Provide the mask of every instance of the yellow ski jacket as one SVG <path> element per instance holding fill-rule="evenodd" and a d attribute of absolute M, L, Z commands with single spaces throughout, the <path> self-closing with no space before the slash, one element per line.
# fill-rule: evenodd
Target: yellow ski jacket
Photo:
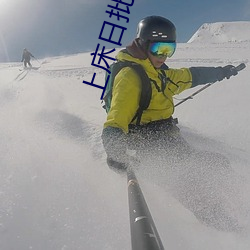
<path fill-rule="evenodd" d="M 161 91 L 162 83 L 160 77 L 161 69 L 155 69 L 148 58 L 144 60 L 133 57 L 124 51 L 120 51 L 116 57 L 118 61 L 130 61 L 142 65 L 148 76 L 151 80 L 152 90 L 152 97 L 148 109 L 143 112 L 141 119 L 141 124 L 146 124 L 150 122 L 170 118 L 174 112 L 173 96 L 182 92 L 192 86 L 192 74 L 188 68 L 176 69 L 164 69 L 166 75 L 171 81 L 168 80 L 164 92 Z M 109 127 L 114 127 L 122 129 L 126 133 L 128 133 L 128 125 L 130 124 L 138 109 L 139 105 L 141 89 L 141 79 L 133 69 L 129 67 L 125 67 L 119 71 L 114 80 L 111 105 L 110 111 L 107 115 L 107 119 L 104 124 L 104 128 Z M 133 124 L 135 124 L 134 120 Z"/>

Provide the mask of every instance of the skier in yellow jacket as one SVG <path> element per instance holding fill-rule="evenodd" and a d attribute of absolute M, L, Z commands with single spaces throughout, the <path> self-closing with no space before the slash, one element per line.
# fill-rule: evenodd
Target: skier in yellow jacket
<path fill-rule="evenodd" d="M 119 52 L 117 56 L 117 61 L 130 61 L 142 65 L 151 81 L 152 87 L 152 97 L 148 109 L 143 112 L 140 123 L 142 125 L 137 127 L 138 134 L 141 128 L 145 129 L 146 126 L 153 127 L 155 131 L 157 127 L 161 128 L 165 126 L 169 128 L 176 127 L 173 121 L 172 116 L 174 112 L 174 107 L 173 96 L 180 93 L 185 90 L 200 84 L 204 84 L 222 80 L 238 73 L 234 66 L 230 65 L 223 67 L 197 67 L 177 69 L 170 69 L 165 63 L 166 59 L 174 54 L 176 46 L 176 29 L 172 22 L 165 18 L 157 16 L 149 16 L 139 22 L 137 32 L 137 37 L 132 44 L 126 47 L 126 51 Z M 113 95 L 110 111 L 107 116 L 107 120 L 104 125 L 103 136 L 102 134 L 103 142 L 108 158 L 108 165 L 123 169 L 126 168 L 127 158 L 125 153 L 127 146 L 126 137 L 128 138 L 130 133 L 131 122 L 137 110 L 139 105 L 141 86 L 140 78 L 133 69 L 129 67 L 124 67 L 117 75 L 114 80 Z M 164 91 L 161 91 L 162 85 L 162 79 L 167 77 L 167 85 Z M 166 76 L 162 75 L 162 70 L 165 72 Z M 160 133 L 167 133 L 165 129 Z"/>
<path fill-rule="evenodd" d="M 138 25 L 136 38 L 126 49 L 119 52 L 117 56 L 117 61 L 127 61 L 136 63 L 142 66 L 150 79 L 152 88 L 152 94 L 150 103 L 147 109 L 143 112 L 139 123 L 133 120 L 139 106 L 141 87 L 142 84 L 140 76 L 130 67 L 123 67 L 116 76 L 113 85 L 111 106 L 107 116 L 102 135 L 103 144 L 107 155 L 107 163 L 111 169 L 119 171 L 125 171 L 131 161 L 131 157 L 126 154 L 126 149 L 135 149 L 137 152 L 137 160 L 152 160 L 161 157 L 164 163 L 180 161 L 188 157 L 195 154 L 193 150 L 181 135 L 175 121 L 172 117 L 174 110 L 173 96 L 180 93 L 185 90 L 199 85 L 223 80 L 225 78 L 229 79 L 232 76 L 238 73 L 234 66 L 230 65 L 222 67 L 196 67 L 176 69 L 169 68 L 165 63 L 166 59 L 170 57 L 174 54 L 176 47 L 176 29 L 173 23 L 164 17 L 156 16 L 149 16 L 140 21 Z M 194 207 L 186 197 L 190 195 L 191 189 L 187 189 L 187 186 L 183 181 L 174 191 L 176 196 L 188 207 L 194 210 Z M 203 208 L 196 209 L 196 215 L 204 218 Z M 209 154 L 204 155 L 200 155 L 199 161 L 205 160 Z M 217 219 L 216 217 L 206 223 L 216 224 Z M 217 168 L 220 161 L 220 156 L 213 167 Z M 209 189 L 209 183 L 204 182 L 205 188 Z M 168 175 L 178 179 L 176 173 Z M 199 201 L 207 199 L 205 197 L 201 197 Z M 226 227 L 221 224 L 217 227 Z M 198 189 L 202 187 L 201 182 Z M 166 86 L 163 88 L 164 81 Z M 182 184 L 182 190 L 179 189 Z M 182 174 L 184 176 L 185 169 Z"/>

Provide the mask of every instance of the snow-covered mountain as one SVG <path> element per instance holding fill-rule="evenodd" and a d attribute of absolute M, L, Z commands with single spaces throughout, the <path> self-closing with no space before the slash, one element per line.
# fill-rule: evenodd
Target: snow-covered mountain
<path fill-rule="evenodd" d="M 34 67 L 41 67 L 36 70 L 20 71 L 22 64 L 17 62 L 0 64 L 0 250 L 7 250 L 81 250 L 124 250 L 131 249 L 126 178 L 118 175 L 109 169 L 105 162 L 106 156 L 102 146 L 100 136 L 106 115 L 100 103 L 101 90 L 81 83 L 84 79 L 89 82 L 96 71 L 95 84 L 104 85 L 104 70 L 91 66 L 92 57 L 89 52 L 75 55 L 47 58 L 32 61 Z M 245 43 L 239 42 L 219 44 L 199 43 L 178 44 L 176 54 L 166 62 L 171 67 L 176 68 L 196 66 L 223 66 L 227 64 L 237 65 L 243 62 L 248 66 L 236 76 L 213 85 L 190 100 L 176 108 L 175 117 L 179 117 L 179 125 L 185 138 L 195 147 L 201 150 L 207 150 L 224 155 L 228 159 L 233 170 L 250 183 L 250 130 L 249 99 L 250 85 L 249 81 L 250 69 L 249 61 L 250 44 L 244 36 Z M 159 186 L 157 182 L 149 181 L 153 171 L 157 179 L 157 170 L 153 165 L 148 178 L 137 176 L 165 248 L 179 250 L 250 250 L 250 219 L 243 214 L 239 214 L 240 209 L 250 210 L 250 187 L 240 182 L 235 183 L 242 191 L 240 195 L 242 201 L 239 205 L 234 196 L 230 196 L 230 201 L 245 228 L 243 233 L 222 232 L 201 224 L 196 217 L 172 196 L 167 187 Z M 200 88 L 196 87 L 175 98 L 177 102 Z"/>
<path fill-rule="evenodd" d="M 206 43 L 218 43 L 237 42 L 241 42 L 250 41 L 250 22 L 247 22 L 239 21 L 237 22 L 227 22 L 207 23 L 203 24 L 191 38 L 188 42 L 189 43 L 197 42 Z"/>

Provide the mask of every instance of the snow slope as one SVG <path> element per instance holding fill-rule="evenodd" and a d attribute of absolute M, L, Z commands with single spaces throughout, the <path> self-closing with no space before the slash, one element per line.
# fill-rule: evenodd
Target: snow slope
<path fill-rule="evenodd" d="M 237 22 L 228 22 L 206 23 L 201 26 L 191 38 L 188 42 L 189 43 L 195 42 L 210 43 L 216 43 L 237 42 L 241 42 L 250 41 L 250 22 L 239 21 Z"/>
<path fill-rule="evenodd" d="M 20 71 L 21 63 L 0 64 L 0 218 L 0 250 L 24 250 L 28 249 L 45 250 L 76 250 L 80 249 L 103 250 L 131 249 L 126 178 L 113 173 L 105 164 L 105 155 L 100 139 L 105 113 L 100 104 L 101 90 L 81 83 L 85 80 L 91 81 L 93 73 L 97 73 L 95 84 L 103 85 L 104 71 L 91 65 L 92 57 L 85 53 L 74 55 L 41 59 L 32 63 L 36 67 L 41 66 L 38 70 Z M 168 62 L 169 67 L 214 66 L 230 64 L 237 65 L 244 61 L 248 67 L 237 76 L 213 85 L 199 95 L 176 108 L 175 116 L 179 117 L 179 125 L 188 141 L 195 147 L 218 152 L 227 157 L 235 171 L 248 180 L 250 179 L 250 129 L 248 125 L 250 121 L 248 106 L 250 87 L 249 79 L 250 69 L 249 61 L 250 43 L 245 41 L 225 44 L 206 44 L 198 43 L 178 44 L 177 52 Z M 171 196 L 167 189 L 138 176 L 141 186 L 164 245 L 165 249 L 206 250 L 246 250 L 250 248 L 250 221 L 243 217 L 247 229 L 240 234 L 221 232 L 203 225 L 193 215 Z M 245 208 L 250 208 L 249 186 L 242 193 Z M 177 99 L 185 97 L 200 87 L 182 93 Z"/>

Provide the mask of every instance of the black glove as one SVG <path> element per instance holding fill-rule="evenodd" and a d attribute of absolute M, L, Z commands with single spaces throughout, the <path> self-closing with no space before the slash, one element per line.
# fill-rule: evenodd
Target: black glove
<path fill-rule="evenodd" d="M 127 167 L 130 165 L 134 167 L 139 165 L 139 161 L 138 160 L 135 156 L 133 150 L 129 152 L 127 149 L 127 137 L 123 131 L 121 129 L 112 127 L 108 127 L 103 129 L 102 137 L 103 143 L 103 145 L 107 155 L 107 163 L 110 168 L 115 171 L 120 173 L 122 172 L 126 172 Z"/>
<path fill-rule="evenodd" d="M 223 72 L 221 76 L 222 78 L 221 80 L 225 78 L 229 79 L 231 76 L 234 76 L 238 74 L 238 72 L 234 66 L 232 65 L 228 65 L 223 67 L 222 68 L 222 72 Z M 219 80 L 220 82 L 220 79 Z"/>
<path fill-rule="evenodd" d="M 133 156 L 130 156 L 126 155 L 127 159 L 126 162 L 120 162 L 116 161 L 109 157 L 107 159 L 107 163 L 110 169 L 120 174 L 124 174 L 129 166 L 133 168 L 134 169 L 138 168 L 138 167 L 140 163 L 139 159 Z"/>
<path fill-rule="evenodd" d="M 108 157 L 107 159 L 107 163 L 110 169 L 120 174 L 125 173 L 127 168 L 128 167 L 126 163 L 123 163 L 115 161 L 111 158 Z"/>
<path fill-rule="evenodd" d="M 126 142 L 126 137 L 123 131 L 120 129 L 112 127 L 108 127 L 104 129 L 102 135 L 103 145 L 107 154 L 107 163 L 109 167 L 117 172 L 125 172 L 127 167 L 126 164 L 128 162 L 128 158 L 126 154 L 127 143 Z"/>

